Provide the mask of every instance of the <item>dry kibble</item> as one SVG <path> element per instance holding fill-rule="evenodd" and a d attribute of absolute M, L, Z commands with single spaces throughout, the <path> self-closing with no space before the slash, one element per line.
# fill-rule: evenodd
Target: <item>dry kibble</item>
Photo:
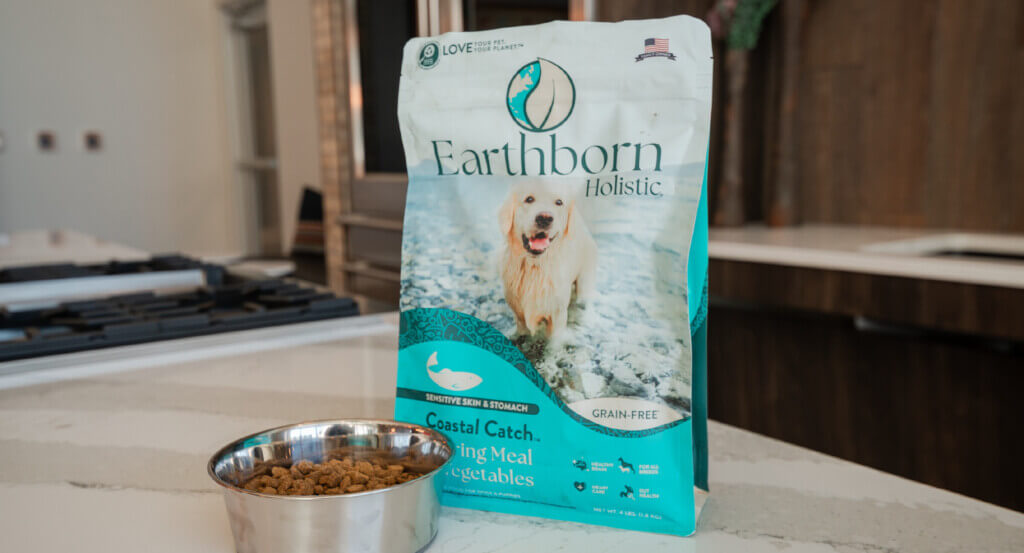
<path fill-rule="evenodd" d="M 258 468 L 257 473 L 241 486 L 245 489 L 273 495 L 338 495 L 381 489 L 411 481 L 436 468 L 437 464 L 431 460 L 420 456 L 392 457 L 379 451 L 355 446 L 333 449 L 322 463 L 315 463 L 310 460 L 300 460 L 289 467 L 279 466 L 271 467 L 268 475 L 266 466 Z"/>

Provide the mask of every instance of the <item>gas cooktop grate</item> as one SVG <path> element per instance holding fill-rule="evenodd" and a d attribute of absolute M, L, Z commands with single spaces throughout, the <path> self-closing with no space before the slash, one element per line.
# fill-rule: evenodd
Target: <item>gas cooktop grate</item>
<path fill-rule="evenodd" d="M 17 310 L 0 309 L 0 362 L 25 358 L 272 326 L 358 315 L 358 307 L 353 300 L 288 280 L 278 279 L 224 283 L 224 271 L 217 266 L 201 264 L 188 258 L 174 257 L 175 263 L 139 264 L 134 267 L 138 271 L 202 268 L 206 274 L 208 285 L 187 292 L 166 294 L 148 292 L 61 303 L 53 307 Z M 103 272 L 102 266 L 111 269 L 111 265 L 86 267 L 72 266 L 55 266 L 19 268 L 14 279 L 9 268 L 0 274 L 8 282 L 23 282 L 26 275 L 44 278 L 68 278 L 126 273 L 126 264 L 119 264 L 113 272 Z"/>

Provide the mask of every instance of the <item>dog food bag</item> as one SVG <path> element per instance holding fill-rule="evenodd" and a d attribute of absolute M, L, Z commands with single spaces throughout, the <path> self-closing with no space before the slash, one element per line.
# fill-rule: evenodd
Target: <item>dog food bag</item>
<path fill-rule="evenodd" d="M 442 479 L 443 501 L 449 505 L 680 535 L 692 534 L 707 488 L 706 415 L 707 206 L 706 163 L 708 153 L 713 64 L 709 29 L 699 19 L 682 17 L 617 23 L 565 22 L 413 39 L 405 45 L 399 92 L 398 112 L 409 176 L 401 267 L 401 320 L 395 417 L 439 430 L 453 441 L 456 455 Z"/>

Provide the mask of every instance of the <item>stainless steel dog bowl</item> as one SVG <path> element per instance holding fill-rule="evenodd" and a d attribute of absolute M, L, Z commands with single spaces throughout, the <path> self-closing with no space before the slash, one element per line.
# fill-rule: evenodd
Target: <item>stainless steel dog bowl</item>
<path fill-rule="evenodd" d="M 436 534 L 439 509 L 438 475 L 451 457 L 451 447 L 443 435 L 426 427 L 391 421 L 363 420 L 329 420 L 303 423 L 271 429 L 245 437 L 224 447 L 213 456 L 208 465 L 208 473 L 223 489 L 236 549 L 240 553 L 324 552 L 411 553 L 424 549 Z M 369 446 L 398 457 L 415 452 L 439 468 L 414 480 L 384 489 L 343 495 L 309 496 L 280 496 L 249 491 L 240 487 L 252 477 L 265 473 L 273 466 L 287 466 L 300 460 L 323 461 L 330 450 L 347 446 Z"/>

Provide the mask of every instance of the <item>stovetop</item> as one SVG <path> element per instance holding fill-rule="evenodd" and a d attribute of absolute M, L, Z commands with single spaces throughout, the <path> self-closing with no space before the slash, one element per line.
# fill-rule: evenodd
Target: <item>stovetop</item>
<path fill-rule="evenodd" d="M 240 280 L 227 274 L 222 267 L 203 263 L 183 256 L 162 256 L 139 262 L 115 262 L 97 265 L 51 265 L 0 269 L 0 284 L 146 273 L 165 271 L 201 270 L 207 283 L 184 292 L 166 293 L 142 292 L 64 302 L 39 308 L 0 309 L 0 362 L 11 360 L 124 345 L 358 315 L 358 306 L 351 298 L 339 297 L 328 291 L 287 279 Z"/>

